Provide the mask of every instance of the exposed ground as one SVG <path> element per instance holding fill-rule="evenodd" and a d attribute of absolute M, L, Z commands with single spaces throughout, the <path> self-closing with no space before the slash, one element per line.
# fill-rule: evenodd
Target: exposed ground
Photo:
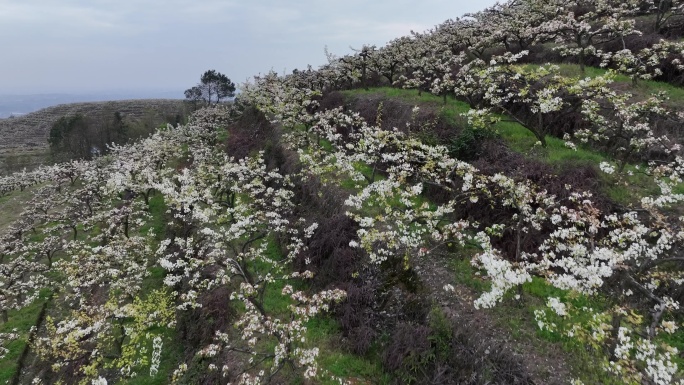
<path fill-rule="evenodd" d="M 455 329 L 475 337 L 478 342 L 472 344 L 479 348 L 482 362 L 488 361 L 493 354 L 510 356 L 521 365 L 524 370 L 531 378 L 532 383 L 553 385 L 567 384 L 569 378 L 573 378 L 571 369 L 566 361 L 567 356 L 559 346 L 548 342 L 536 339 L 515 338 L 510 328 L 504 325 L 500 317 L 507 315 L 487 309 L 477 309 L 472 305 L 478 294 L 473 288 L 458 280 L 449 260 L 457 257 L 447 252 L 436 253 L 414 260 L 414 267 L 431 299 L 440 307 L 442 311 L 455 326 Z M 454 291 L 444 290 L 445 285 L 453 285 Z M 523 325 L 527 330 L 520 330 L 524 334 L 529 334 L 529 325 Z"/>

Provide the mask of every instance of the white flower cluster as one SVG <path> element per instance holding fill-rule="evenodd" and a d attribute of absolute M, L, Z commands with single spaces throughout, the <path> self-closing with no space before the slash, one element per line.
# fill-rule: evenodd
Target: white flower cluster
<path fill-rule="evenodd" d="M 565 316 L 568 314 L 566 309 L 566 305 L 559 300 L 559 299 L 554 297 L 550 297 L 547 301 L 547 306 L 551 308 L 557 315 L 561 316 Z"/>
<path fill-rule="evenodd" d="M 161 337 L 155 337 L 153 340 L 153 346 L 152 355 L 150 361 L 150 376 L 153 377 L 157 375 L 161 361 L 161 355 L 163 343 Z"/>
<path fill-rule="evenodd" d="M 604 172 L 605 173 L 610 175 L 615 173 L 615 167 L 609 163 L 607 162 L 601 162 L 599 165 L 600 170 Z"/>

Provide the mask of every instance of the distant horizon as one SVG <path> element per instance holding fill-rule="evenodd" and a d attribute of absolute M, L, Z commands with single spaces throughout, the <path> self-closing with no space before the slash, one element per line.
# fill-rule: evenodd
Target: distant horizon
<path fill-rule="evenodd" d="M 162 99 L 183 100 L 184 96 L 182 91 L 168 90 L 112 90 L 85 92 L 56 92 L 34 93 L 19 94 L 9 93 L 0 93 L 0 119 L 29 114 L 45 108 L 63 104 L 128 100 L 143 99 Z"/>
<path fill-rule="evenodd" d="M 6 91 L 4 90 L 0 91 L 0 97 L 12 97 L 35 96 L 51 96 L 55 95 L 60 96 L 64 95 L 73 96 L 113 95 L 126 94 L 178 94 L 178 99 L 184 99 L 184 90 L 164 89 L 123 89 L 103 89 L 81 90 L 67 90 L 69 89 L 57 90 L 33 91 L 29 90 L 19 91 L 20 90 Z"/>

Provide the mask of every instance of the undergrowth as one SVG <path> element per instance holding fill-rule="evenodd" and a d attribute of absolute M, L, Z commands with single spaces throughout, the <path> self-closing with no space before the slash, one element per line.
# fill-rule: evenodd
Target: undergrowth
<path fill-rule="evenodd" d="M 550 354 L 551 345 L 559 345 L 566 354 L 563 358 L 570 366 L 573 375 L 587 384 L 620 384 L 619 380 L 609 375 L 596 364 L 602 359 L 602 352 L 592 350 L 578 340 L 539 329 L 533 311 L 546 308 L 546 299 L 550 297 L 557 297 L 570 303 L 577 307 L 587 306 L 596 309 L 604 309 L 609 306 L 605 299 L 590 298 L 582 295 L 576 295 L 553 287 L 546 283 L 541 278 L 534 277 L 531 282 L 524 284 L 521 291 L 517 293 L 508 293 L 500 304 L 488 311 L 493 313 L 496 324 L 504 330 L 515 340 L 530 344 L 540 356 L 546 356 Z M 470 263 L 469 258 L 461 256 L 463 251 L 451 255 L 449 265 L 453 272 L 456 283 L 464 285 L 471 289 L 476 297 L 490 289 L 489 282 L 479 278 L 479 273 Z M 574 318 L 565 322 L 579 322 L 582 318 Z M 472 254 L 475 250 L 465 251 L 466 255 Z M 557 323 L 561 321 L 554 319 Z"/>

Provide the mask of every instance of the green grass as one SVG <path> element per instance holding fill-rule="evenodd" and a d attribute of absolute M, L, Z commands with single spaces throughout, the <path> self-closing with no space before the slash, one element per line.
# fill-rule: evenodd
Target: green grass
<path fill-rule="evenodd" d="M 353 383 L 368 384 L 391 384 L 390 374 L 383 372 L 380 364 L 358 356 L 351 354 L 339 352 L 329 352 L 328 354 L 322 355 L 319 361 L 320 367 L 325 369 L 334 376 L 343 378 L 348 381 L 353 380 Z M 338 384 L 339 382 L 332 380 L 323 380 L 322 384 Z"/>
<path fill-rule="evenodd" d="M 303 347 L 307 348 L 318 347 L 320 351 L 318 361 L 320 370 L 325 370 L 331 375 L 348 379 L 356 379 L 368 384 L 389 383 L 389 377 L 382 370 L 379 357 L 371 355 L 363 358 L 341 350 L 339 341 L 341 337 L 338 323 L 327 315 L 323 314 L 309 320 L 306 324 L 307 330 L 305 335 L 306 341 Z M 264 307 L 268 313 L 278 317 L 289 317 L 289 306 L 295 302 L 288 296 L 282 295 L 282 289 L 287 284 L 292 285 L 294 290 L 306 290 L 308 285 L 301 280 L 285 281 L 279 280 L 268 284 L 264 296 Z M 282 253 L 274 239 L 267 239 L 266 257 L 276 260 L 281 259 Z M 292 381 L 301 381 L 299 373 L 283 373 Z M 270 350 L 275 346 L 273 341 L 264 341 L 263 349 Z M 258 271 L 268 267 L 268 263 L 254 265 Z M 322 384 L 338 384 L 336 382 L 323 379 Z M 235 307 L 240 311 L 240 306 Z"/>
<path fill-rule="evenodd" d="M 154 232 L 156 240 L 160 240 L 164 237 L 166 229 L 167 217 L 166 212 L 168 208 L 165 202 L 162 194 L 157 193 L 151 196 L 148 201 L 148 206 L 151 218 L 141 229 L 141 235 L 147 235 L 150 230 Z"/>
<path fill-rule="evenodd" d="M 294 304 L 294 302 L 290 297 L 281 294 L 284 287 L 289 283 L 295 284 L 299 282 L 291 282 L 279 281 L 281 280 L 268 284 L 268 285 L 265 291 L 263 305 L 268 313 L 277 316 L 286 316 L 289 312 L 289 306 Z M 293 290 L 300 290 L 299 288 L 295 288 L 293 284 Z"/>
<path fill-rule="evenodd" d="M 322 139 L 317 140 L 319 145 L 324 151 L 331 152 L 334 150 L 332 143 L 329 140 L 320 138 Z"/>
<path fill-rule="evenodd" d="M 656 336 L 655 340 L 666 343 L 670 346 L 677 348 L 679 352 L 684 351 L 684 331 L 682 327 L 682 323 L 680 322 L 677 324 L 681 326 L 679 328 L 675 333 L 671 334 L 665 333 L 661 333 Z M 678 364 L 679 370 L 684 370 L 684 357 L 681 355 L 674 357 L 673 361 Z"/>
<path fill-rule="evenodd" d="M 442 97 L 436 96 L 428 92 L 424 92 L 420 94 L 415 90 L 409 90 L 400 88 L 388 87 L 378 87 L 376 88 L 347 90 L 342 92 L 344 96 L 379 96 L 390 99 L 393 98 L 397 98 L 406 101 L 418 103 L 442 103 L 443 101 Z"/>
<path fill-rule="evenodd" d="M 225 143 L 228 138 L 229 134 L 228 130 L 222 127 L 218 128 L 217 129 L 217 135 L 216 137 L 218 142 L 221 143 Z"/>
<path fill-rule="evenodd" d="M 502 120 L 494 125 L 494 129 L 506 142 L 512 150 L 535 158 L 552 165 L 578 164 L 583 165 L 591 164 L 597 165 L 601 162 L 610 160 L 606 155 L 581 145 L 577 145 L 577 150 L 567 147 L 564 140 L 551 136 L 546 136 L 547 147 L 543 147 L 536 145 L 537 139 L 532 132 L 517 122 L 508 121 L 505 116 L 499 116 Z"/>
<path fill-rule="evenodd" d="M 348 381 L 354 379 L 353 383 L 370 384 L 390 384 L 390 375 L 384 372 L 380 363 L 380 359 L 375 350 L 371 350 L 366 356 L 360 356 L 341 351 L 339 342 L 340 332 L 338 324 L 334 319 L 325 316 L 321 316 L 310 320 L 307 324 L 307 342 L 311 347 L 315 346 L 320 348 L 319 367 L 325 370 L 331 375 L 343 378 Z M 323 379 L 322 384 L 339 384 L 335 380 Z"/>
<path fill-rule="evenodd" d="M 141 286 L 141 293 L 148 293 L 154 290 L 159 289 L 165 287 L 163 281 L 166 276 L 167 271 L 163 268 L 155 265 L 148 269 L 149 275 L 143 279 Z"/>
<path fill-rule="evenodd" d="M 636 88 L 642 92 L 651 94 L 654 93 L 663 92 L 671 99 L 665 104 L 667 104 L 673 107 L 681 109 L 681 102 L 684 101 L 684 88 L 673 85 L 669 83 L 656 81 L 642 81 L 644 80 L 638 82 Z"/>
<path fill-rule="evenodd" d="M 562 63 L 560 64 L 556 64 L 559 68 L 559 73 L 563 76 L 567 77 L 586 78 L 586 77 L 593 78 L 605 75 L 609 70 L 597 67 L 585 66 L 585 73 L 582 73 L 578 64 L 568 63 Z M 615 74 L 615 82 L 623 82 L 631 84 L 631 80 L 628 76 L 621 74 Z M 534 69 L 539 65 L 529 64 L 524 66 L 527 69 Z"/>
<path fill-rule="evenodd" d="M 456 125 L 461 124 L 465 124 L 466 120 L 462 115 L 466 113 L 470 110 L 470 106 L 466 103 L 452 98 L 447 98 L 447 105 L 442 105 L 441 114 L 446 120 L 452 124 Z"/>
<path fill-rule="evenodd" d="M 602 192 L 609 198 L 615 202 L 622 204 L 629 207 L 634 206 L 638 206 L 640 201 L 641 197 L 653 195 L 659 193 L 659 189 L 652 178 L 640 172 L 632 165 L 625 166 L 625 174 L 623 175 L 600 173 L 603 183 L 603 187 Z M 633 175 L 628 175 L 629 171 Z M 678 189 L 683 187 L 679 185 Z"/>
<path fill-rule="evenodd" d="M 178 337 L 176 331 L 172 329 L 165 329 L 161 336 L 163 343 L 161 353 L 161 359 L 156 376 L 150 376 L 149 371 L 144 369 L 136 377 L 119 381 L 118 384 L 135 385 L 159 385 L 168 384 L 173 372 L 177 367 L 179 362 L 181 362 L 185 348 Z M 153 349 L 150 344 L 149 349 Z"/>
<path fill-rule="evenodd" d="M 40 312 L 45 302 L 50 296 L 49 290 L 43 290 L 39 298 L 32 304 L 19 310 L 9 310 L 9 322 L 0 324 L 0 333 L 10 333 L 16 330 L 20 337 L 4 346 L 10 350 L 5 357 L 0 360 L 0 384 L 6 384 L 15 374 L 19 363 L 18 361 L 27 344 L 31 327 L 35 326 Z"/>
<path fill-rule="evenodd" d="M 438 96 L 425 92 L 419 94 L 417 90 L 387 87 L 381 87 L 377 88 L 370 88 L 369 90 L 361 89 L 356 89 L 342 92 L 349 99 L 360 96 L 367 97 L 380 97 L 386 99 L 397 99 L 412 103 L 419 107 L 424 107 L 428 106 L 432 109 L 435 109 L 439 116 L 443 118 L 446 122 L 458 127 L 462 127 L 466 124 L 466 120 L 461 115 L 467 112 L 470 108 L 468 104 L 458 100 L 451 96 L 447 96 L 445 104 L 443 97 Z"/>
<path fill-rule="evenodd" d="M 624 91 L 634 94 L 641 97 L 645 97 L 655 93 L 664 92 L 670 99 L 666 104 L 674 108 L 681 109 L 681 104 L 684 100 L 684 88 L 670 84 L 665 82 L 649 80 L 638 80 L 636 87 L 632 86 L 632 81 L 628 76 L 621 74 L 616 74 L 614 80 L 615 83 L 623 85 Z M 575 64 L 564 63 L 562 64 L 557 64 L 560 68 L 560 74 L 567 77 L 581 77 L 579 78 L 589 77 L 593 78 L 606 74 L 609 70 L 595 67 L 585 67 L 585 74 L 581 73 L 579 65 Z M 527 68 L 532 68 L 536 65 L 526 65 Z"/>
<path fill-rule="evenodd" d="M 476 274 L 477 270 L 472 265 L 469 258 L 453 258 L 449 260 L 450 264 L 455 276 L 455 282 L 465 285 L 479 292 L 483 292 L 489 290 L 491 286 L 489 282 L 480 278 Z M 472 249 L 468 254 L 473 253 Z"/>
<path fill-rule="evenodd" d="M 26 204 L 33 196 L 33 191 L 38 187 L 36 186 L 27 188 L 23 191 L 16 190 L 6 195 L 0 196 L 0 211 L 2 214 L 0 217 L 0 233 L 17 220 L 25 209 Z"/>

